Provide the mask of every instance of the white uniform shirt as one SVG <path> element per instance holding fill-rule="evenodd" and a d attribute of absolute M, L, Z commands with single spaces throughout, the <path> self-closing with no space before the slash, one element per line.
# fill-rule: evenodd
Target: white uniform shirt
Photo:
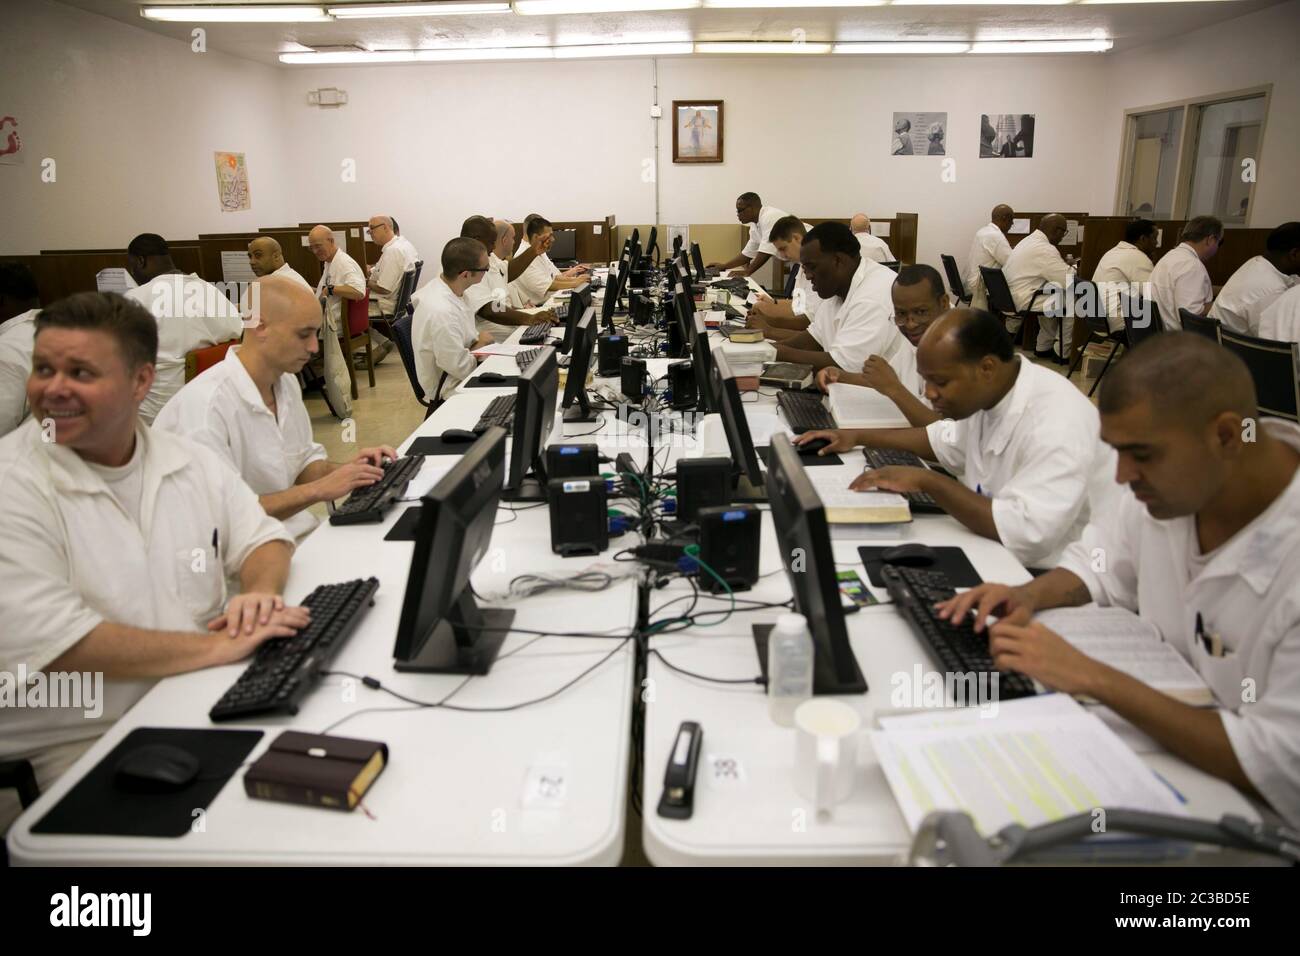
<path fill-rule="evenodd" d="M 551 282 L 561 273 L 546 253 L 542 253 L 533 260 L 517 278 L 508 284 L 508 304 L 513 308 L 526 308 L 541 305 L 548 298 Z M 529 248 L 528 242 L 522 242 L 514 254 L 516 258 Z"/>
<path fill-rule="evenodd" d="M 1143 296 L 1144 290 L 1135 286 L 1148 281 L 1154 266 L 1148 255 L 1131 243 L 1121 241 L 1102 256 L 1094 271 L 1093 278 L 1106 311 L 1107 318 L 1111 331 L 1118 331 L 1124 328 L 1124 324 L 1120 301 L 1121 292 L 1135 299 Z"/>
<path fill-rule="evenodd" d="M 303 276 L 294 269 L 286 262 L 280 267 L 272 272 L 270 275 L 290 279 L 300 284 L 308 290 L 312 290 L 312 287 Z"/>
<path fill-rule="evenodd" d="M 71 449 L 43 441 L 39 422 L 29 421 L 0 441 L 0 615 L 0 669 L 13 674 L 21 664 L 29 674 L 43 669 L 105 621 L 148 629 L 199 632 L 225 608 L 227 575 L 235 576 L 252 551 L 271 540 L 291 541 L 282 524 L 268 517 L 241 478 L 210 450 L 181 437 L 139 426 L 135 435 L 143 457 L 142 519 L 132 521 L 98 474 Z M 151 687 L 151 680 L 111 681 L 104 682 L 103 713 L 94 719 L 73 708 L 5 709 L 0 757 L 27 756 L 50 746 L 98 737 Z"/>
<path fill-rule="evenodd" d="M 847 371 L 860 372 L 867 358 L 876 353 L 889 361 L 906 341 L 892 320 L 893 311 L 891 289 L 896 276 L 893 271 L 871 260 L 861 258 L 847 294 L 821 300 L 808 330 L 825 351 L 829 353 L 837 366 Z"/>
<path fill-rule="evenodd" d="M 974 237 L 967 262 L 967 271 L 963 279 L 965 290 L 972 298 L 972 308 L 987 309 L 987 296 L 979 266 L 998 268 L 1004 267 L 1012 251 L 1009 241 L 998 226 L 990 222 L 977 231 Z"/>
<path fill-rule="evenodd" d="M 818 296 L 804 270 L 801 266 L 796 274 L 794 287 L 791 294 L 791 307 L 795 315 L 801 315 L 808 319 L 811 325 L 823 300 Z"/>
<path fill-rule="evenodd" d="M 371 276 L 378 285 L 390 291 L 385 295 L 377 295 L 377 302 L 384 315 L 391 315 L 395 307 L 397 291 L 404 273 L 414 267 L 417 255 L 413 245 L 401 237 L 395 236 L 382 248 L 380 257 L 372 268 Z"/>
<path fill-rule="evenodd" d="M 1164 330 L 1179 332 L 1182 328 L 1178 308 L 1185 308 L 1196 314 L 1203 314 L 1213 297 L 1211 280 L 1204 264 L 1189 244 L 1181 243 L 1157 260 L 1150 277 L 1151 297 L 1159 309 Z"/>
<path fill-rule="evenodd" d="M 513 331 L 513 327 L 499 324 L 484 318 L 479 314 L 484 306 L 492 305 L 497 312 L 510 308 L 510 298 L 507 262 L 489 252 L 489 269 L 479 282 L 467 289 L 464 299 L 469 310 L 473 316 L 476 328 L 480 332 L 486 332 L 492 335 L 496 341 L 504 341 Z"/>
<path fill-rule="evenodd" d="M 158 276 L 150 282 L 127 291 L 126 297 L 143 305 L 157 319 L 159 339 L 154 384 L 139 409 L 140 419 L 150 425 L 166 403 L 184 384 L 186 354 L 194 350 L 239 338 L 243 329 L 239 308 L 216 287 L 193 274 L 187 275 L 177 273 Z"/>
<path fill-rule="evenodd" d="M 1194 515 L 1156 521 L 1125 487 L 1063 556 L 1060 565 L 1081 578 L 1098 604 L 1120 606 L 1139 613 L 1196 669 L 1216 695 L 1221 720 L 1235 754 L 1250 782 L 1292 826 L 1300 825 L 1300 583 L 1300 473 L 1274 503 L 1245 528 L 1207 556 L 1199 553 Z M 1267 417 L 1260 423 L 1271 435 L 1300 450 L 1300 426 Z M 1220 635 L 1226 654 L 1214 657 L 1196 637 L 1196 617 L 1201 615 L 1205 633 Z M 1105 573 L 1094 570 L 1096 549 L 1105 549 Z M 1253 692 L 1253 702 L 1242 702 L 1248 686 Z"/>
<path fill-rule="evenodd" d="M 747 258 L 752 259 L 760 253 L 774 257 L 778 255 L 776 248 L 768 239 L 772 228 L 778 220 L 788 215 L 785 211 L 769 206 L 763 206 L 760 210 L 758 220 L 753 223 L 749 224 L 749 238 L 741 253 Z"/>
<path fill-rule="evenodd" d="M 925 394 L 926 384 L 917 367 L 917 349 L 904 335 L 902 343 L 888 362 L 903 386 L 927 407 L 932 407 Z"/>
<path fill-rule="evenodd" d="M 868 258 L 877 262 L 889 262 L 896 261 L 891 249 L 885 241 L 867 232 L 855 234 L 861 248 L 861 254 L 863 258 Z"/>
<path fill-rule="evenodd" d="M 1264 256 L 1258 255 L 1248 260 L 1237 269 L 1222 288 L 1207 316 L 1220 321 L 1224 328 L 1258 337 L 1262 312 L 1297 282 L 1296 277 L 1282 273 Z"/>
<path fill-rule="evenodd" d="M 1012 249 L 1003 269 L 1016 309 L 1023 310 L 1030 308 L 1036 294 L 1045 284 L 1054 283 L 1063 290 L 1068 284 L 1068 268 L 1060 253 L 1041 230 L 1036 229 Z"/>
<path fill-rule="evenodd" d="M 315 291 L 318 298 L 325 297 L 327 286 L 349 286 L 362 295 L 366 294 L 366 281 L 360 266 L 341 248 L 336 247 L 334 258 L 322 264 L 322 275 Z M 346 327 L 347 301 L 337 293 L 326 300 L 326 318 L 327 330 L 337 334 Z"/>
<path fill-rule="evenodd" d="M 1102 492 L 1113 475 L 1108 448 L 1099 441 L 1099 414 L 1090 401 L 1061 374 L 1017 357 L 1019 373 L 1013 387 L 994 408 L 978 412 L 963 421 L 942 420 L 927 426 L 928 439 L 940 463 L 957 475 L 965 486 L 992 499 L 992 517 L 1002 544 L 1028 567 L 1053 567 L 1065 547 L 1078 538 L 1089 518 L 1091 495 Z"/>
<path fill-rule="evenodd" d="M 274 386 L 276 411 L 273 416 L 234 347 L 227 351 L 224 361 L 203 372 L 180 390 L 155 421 L 154 428 L 185 436 L 209 447 L 230 464 L 258 496 L 279 493 L 293 486 L 306 465 L 326 458 L 325 447 L 314 441 L 310 417 L 303 402 L 300 385 L 294 375 L 283 373 Z M 318 519 L 305 509 L 285 520 L 288 531 L 300 540 L 317 527 Z"/>
<path fill-rule="evenodd" d="M 469 348 L 476 340 L 478 335 L 473 317 L 465 298 L 455 294 L 440 275 L 423 289 L 412 321 L 412 345 L 418 380 L 428 400 L 438 400 L 437 388 L 443 373 L 447 373 L 447 381 L 441 393 L 445 395 L 475 370 L 477 363 Z"/>
<path fill-rule="evenodd" d="M 29 414 L 26 393 L 26 386 L 31 370 L 34 341 L 34 319 L 41 309 L 33 309 L 13 317 L 0 326 L 0 437 L 16 429 Z"/>
<path fill-rule="evenodd" d="M 1258 337 L 1279 341 L 1300 342 L 1300 283 L 1280 296 L 1264 310 L 1261 316 Z"/>

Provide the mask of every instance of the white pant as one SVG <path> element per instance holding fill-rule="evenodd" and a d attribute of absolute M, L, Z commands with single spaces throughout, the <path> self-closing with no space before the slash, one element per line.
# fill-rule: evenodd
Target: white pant
<path fill-rule="evenodd" d="M 1045 316 L 1040 316 L 1036 344 L 1036 351 L 1045 351 L 1050 349 L 1065 357 L 1069 357 L 1073 338 L 1074 319 L 1071 317 L 1061 318 Z M 1059 350 L 1056 345 L 1057 339 L 1058 323 L 1064 321 L 1064 342 Z"/>

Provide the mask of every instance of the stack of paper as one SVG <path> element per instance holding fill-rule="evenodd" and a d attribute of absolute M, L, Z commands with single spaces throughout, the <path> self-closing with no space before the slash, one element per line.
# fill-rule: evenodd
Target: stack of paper
<path fill-rule="evenodd" d="M 716 346 L 726 357 L 729 366 L 736 377 L 756 377 L 761 375 L 764 364 L 775 360 L 777 350 L 774 345 L 766 341 L 753 343 L 740 343 L 724 340 Z"/>
<path fill-rule="evenodd" d="M 837 425 L 842 428 L 882 428 L 909 427 L 910 423 L 894 403 L 874 389 L 838 383 L 829 386 L 830 409 Z"/>

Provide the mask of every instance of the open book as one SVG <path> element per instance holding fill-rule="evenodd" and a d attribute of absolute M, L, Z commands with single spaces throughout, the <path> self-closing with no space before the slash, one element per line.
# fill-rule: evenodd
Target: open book
<path fill-rule="evenodd" d="M 830 409 L 837 425 L 842 428 L 879 428 L 910 427 L 910 423 L 894 403 L 874 389 L 834 382 L 829 388 Z"/>
<path fill-rule="evenodd" d="M 861 492 L 849 490 L 848 484 L 852 477 L 845 468 L 839 467 L 806 468 L 806 473 L 822 501 L 828 525 L 858 524 L 885 524 L 911 522 L 911 512 L 906 498 L 896 493 L 871 491 Z"/>

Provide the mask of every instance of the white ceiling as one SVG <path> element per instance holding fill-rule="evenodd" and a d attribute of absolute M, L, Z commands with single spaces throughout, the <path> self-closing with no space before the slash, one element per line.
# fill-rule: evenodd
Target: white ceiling
<path fill-rule="evenodd" d="M 355 45 L 374 50 L 477 46 L 564 45 L 665 40 L 753 40 L 786 41 L 801 37 L 810 42 L 830 40 L 985 40 L 1033 38 L 1088 39 L 1099 29 L 1114 40 L 1114 51 L 1134 48 L 1272 6 L 1280 0 L 1206 0 L 1186 2 L 971 6 L 967 5 L 831 8 L 792 2 L 785 9 L 706 10 L 555 16 L 486 15 L 348 20 L 322 23 L 206 24 L 208 48 L 269 64 L 278 64 L 278 54 L 308 47 Z M 109 17 L 133 26 L 189 42 L 195 24 L 154 22 L 140 17 L 138 0 L 59 0 L 66 4 Z M 186 0 L 150 0 L 150 5 L 172 4 Z M 227 4 L 254 5 L 245 0 L 222 0 Z"/>

